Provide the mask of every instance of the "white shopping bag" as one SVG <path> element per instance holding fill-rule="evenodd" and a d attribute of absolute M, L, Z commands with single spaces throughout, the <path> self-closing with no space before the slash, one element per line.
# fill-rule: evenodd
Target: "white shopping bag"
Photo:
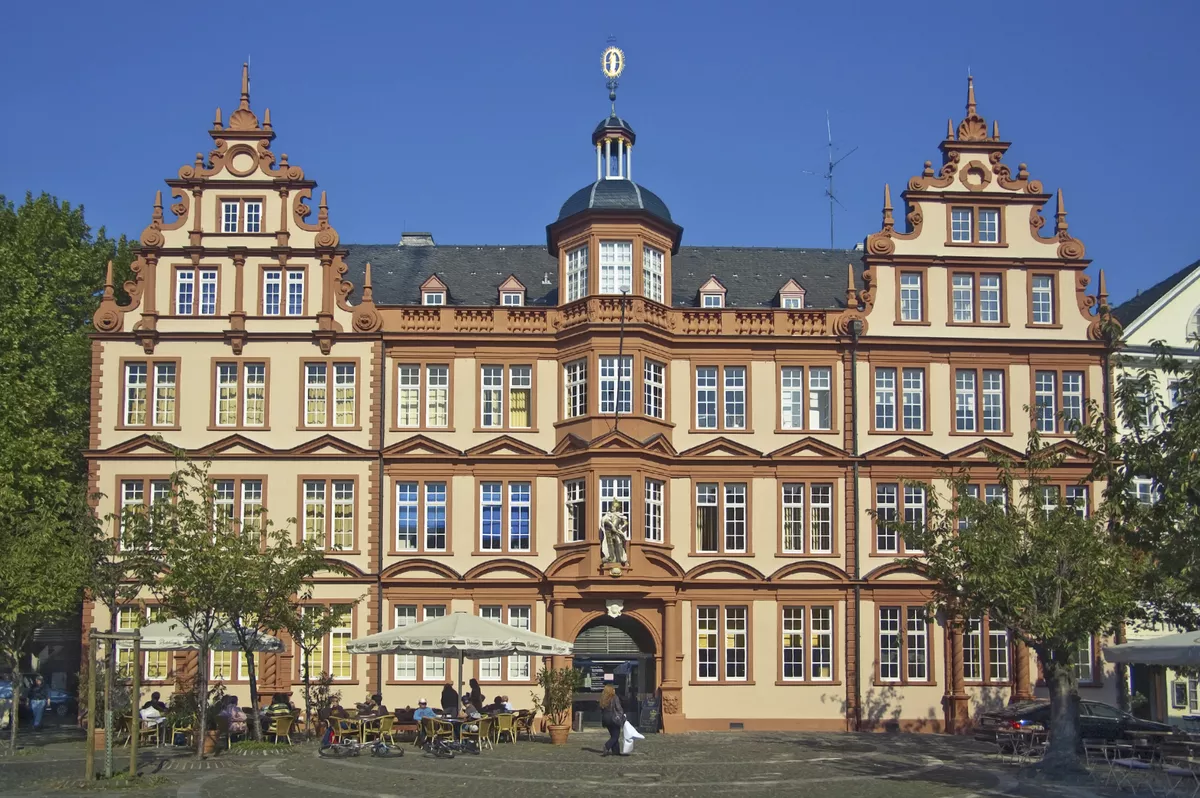
<path fill-rule="evenodd" d="M 622 731 L 621 753 L 627 755 L 632 752 L 634 741 L 638 739 L 644 739 L 644 737 L 629 721 L 625 721 Z"/>

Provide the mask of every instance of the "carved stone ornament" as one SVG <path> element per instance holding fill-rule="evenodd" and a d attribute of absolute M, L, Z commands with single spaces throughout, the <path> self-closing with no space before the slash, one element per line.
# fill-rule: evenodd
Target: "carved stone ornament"
<path fill-rule="evenodd" d="M 676 715 L 680 714 L 680 702 L 678 694 L 674 692 L 664 692 L 662 695 L 662 702 L 663 714 L 670 715 Z"/>
<path fill-rule="evenodd" d="M 107 263 L 104 289 L 100 305 L 93 315 L 93 324 L 96 330 L 103 332 L 113 332 L 121 326 L 123 314 L 116 304 L 113 285 L 113 265 L 111 259 Z"/>
<path fill-rule="evenodd" d="M 603 514 L 600 526 L 602 535 L 601 544 L 602 562 L 606 564 L 611 563 L 622 565 L 628 565 L 627 541 L 628 537 L 628 523 L 619 501 L 613 500 L 609 510 Z"/>
<path fill-rule="evenodd" d="M 622 614 L 624 606 L 624 601 L 621 599 L 608 599 L 605 604 L 608 617 L 615 619 L 619 618 Z"/>
<path fill-rule="evenodd" d="M 1085 253 L 1085 247 L 1082 241 L 1070 235 L 1066 218 L 1065 204 L 1061 188 L 1057 193 L 1055 220 L 1055 235 L 1049 238 L 1042 237 L 1039 232 L 1046 222 L 1039 208 L 1035 207 L 1030 209 L 1030 231 L 1033 238 L 1040 243 L 1053 245 L 1057 245 L 1057 256 L 1064 260 L 1083 260 Z"/>

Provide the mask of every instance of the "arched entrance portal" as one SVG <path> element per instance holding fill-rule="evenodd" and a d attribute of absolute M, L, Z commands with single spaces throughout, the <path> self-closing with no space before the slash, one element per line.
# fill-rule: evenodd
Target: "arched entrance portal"
<path fill-rule="evenodd" d="M 658 681 L 653 637 L 639 621 L 625 614 L 616 618 L 600 617 L 588 623 L 574 640 L 574 666 L 584 673 L 584 685 L 576 696 L 575 711 L 582 712 L 585 725 L 600 725 L 598 698 L 606 683 L 613 685 L 630 720 L 637 726 L 641 708 L 646 701 L 655 697 Z"/>

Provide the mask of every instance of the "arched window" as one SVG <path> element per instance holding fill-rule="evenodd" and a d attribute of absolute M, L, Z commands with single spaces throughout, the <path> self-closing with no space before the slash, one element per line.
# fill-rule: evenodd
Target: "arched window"
<path fill-rule="evenodd" d="M 1190 316 L 1187 328 L 1187 336 L 1188 340 L 1193 340 L 1200 339 L 1200 308 L 1196 308 Z"/>

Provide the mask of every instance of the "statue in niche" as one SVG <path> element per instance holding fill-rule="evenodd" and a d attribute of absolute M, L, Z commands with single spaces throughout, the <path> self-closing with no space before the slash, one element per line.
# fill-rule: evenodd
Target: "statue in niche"
<path fill-rule="evenodd" d="M 604 513 L 600 522 L 602 562 L 628 565 L 628 556 L 626 544 L 628 539 L 629 527 L 621 502 L 614 499 L 610 506 L 610 510 Z"/>

